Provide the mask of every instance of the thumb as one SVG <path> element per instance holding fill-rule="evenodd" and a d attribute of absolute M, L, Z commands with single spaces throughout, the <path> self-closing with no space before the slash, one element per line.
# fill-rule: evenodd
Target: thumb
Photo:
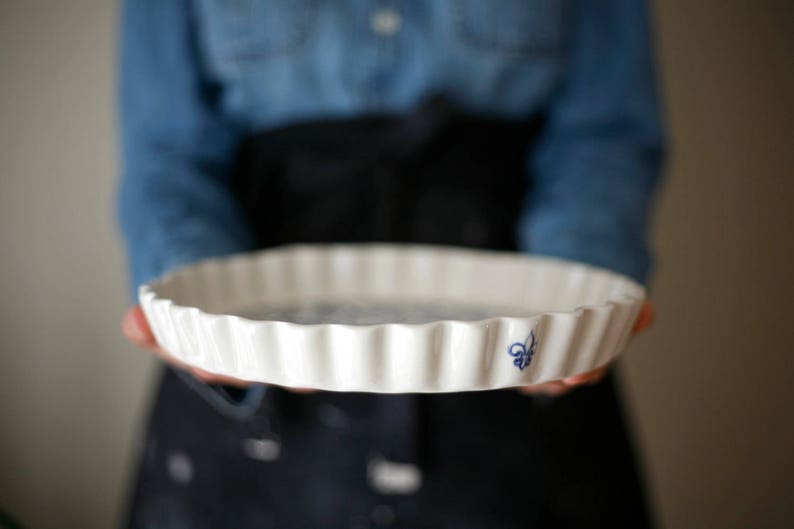
<path fill-rule="evenodd" d="M 648 300 L 646 300 L 643 305 L 636 319 L 632 330 L 635 333 L 641 332 L 651 326 L 655 318 L 655 312 L 653 304 Z"/>
<path fill-rule="evenodd" d="M 147 347 L 157 343 L 143 311 L 139 305 L 136 305 L 127 310 L 122 320 L 122 329 L 126 338 L 135 344 Z"/>

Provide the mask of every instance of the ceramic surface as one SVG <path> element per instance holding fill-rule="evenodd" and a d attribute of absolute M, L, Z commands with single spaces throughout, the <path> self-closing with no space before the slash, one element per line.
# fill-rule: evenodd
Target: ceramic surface
<path fill-rule="evenodd" d="M 554 380 L 591 370 L 612 360 L 624 348 L 646 293 L 642 286 L 624 276 L 574 262 L 519 254 L 428 246 L 372 244 L 366 245 L 298 245 L 204 261 L 175 271 L 140 288 L 140 301 L 159 343 L 176 358 L 205 370 L 253 381 L 330 390 L 376 392 L 441 392 L 493 389 Z M 345 306 L 354 302 L 361 306 L 393 307 L 464 306 L 466 317 L 417 323 L 299 323 L 243 317 L 238 314 L 254 314 L 250 307 L 286 307 L 284 314 L 298 314 L 296 307 L 324 307 Z M 471 307 L 484 307 L 480 320 Z M 432 311 L 425 311 L 424 318 L 432 318 Z"/>

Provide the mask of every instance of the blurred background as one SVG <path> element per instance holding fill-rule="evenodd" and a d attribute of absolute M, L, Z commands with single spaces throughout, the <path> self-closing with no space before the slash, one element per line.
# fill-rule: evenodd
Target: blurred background
<path fill-rule="evenodd" d="M 787 0 L 665 1 L 655 2 L 659 62 L 667 104 L 672 147 L 666 182 L 660 195 L 654 231 L 659 262 L 652 286 L 659 316 L 655 329 L 634 341 L 622 362 L 622 379 L 660 525 L 666 528 L 786 528 L 794 526 L 794 367 L 794 280 L 791 275 L 794 241 L 794 9 Z M 121 246 L 114 224 L 113 197 L 117 178 L 114 118 L 115 8 L 112 2 L 89 0 L 68 2 L 3 0 L 0 4 L 0 336 L 0 504 L 32 529 L 113 528 L 123 508 L 135 447 L 148 403 L 156 363 L 123 342 L 118 321 L 128 303 Z"/>

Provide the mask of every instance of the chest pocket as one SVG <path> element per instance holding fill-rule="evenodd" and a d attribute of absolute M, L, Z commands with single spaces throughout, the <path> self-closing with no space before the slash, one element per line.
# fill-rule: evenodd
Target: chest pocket
<path fill-rule="evenodd" d="M 458 37 L 469 46 L 486 51 L 521 53 L 553 53 L 561 47 L 563 39 L 564 18 L 566 3 L 562 0 L 454 0 L 455 26 Z"/>
<path fill-rule="evenodd" d="M 261 60 L 294 55 L 304 49 L 314 33 L 316 14 L 316 0 L 198 0 L 199 27 L 204 50 L 211 65 L 222 71 L 232 68 L 238 69 L 246 64 Z"/>

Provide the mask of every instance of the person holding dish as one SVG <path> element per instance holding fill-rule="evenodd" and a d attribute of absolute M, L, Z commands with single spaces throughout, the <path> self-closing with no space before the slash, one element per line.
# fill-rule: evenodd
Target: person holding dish
<path fill-rule="evenodd" d="M 181 265 L 204 258 L 297 242 L 416 242 L 530 252 L 584 261 L 646 281 L 650 265 L 645 231 L 664 146 L 645 4 L 629 0 L 571 1 L 316 2 L 309 0 L 167 0 L 126 0 L 122 15 L 120 99 L 123 173 L 119 194 L 119 219 L 127 241 L 133 287 Z M 564 380 L 512 390 L 435 395 L 377 395 L 330 393 L 249 384 L 178 365 L 159 348 L 139 307 L 132 307 L 121 321 L 126 338 L 172 364 L 163 374 L 145 437 L 126 524 L 129 528 L 172 527 L 412 527 L 652 527 L 612 374 L 605 368 Z M 635 325 L 638 330 L 648 326 L 653 312 L 647 304 Z"/>

